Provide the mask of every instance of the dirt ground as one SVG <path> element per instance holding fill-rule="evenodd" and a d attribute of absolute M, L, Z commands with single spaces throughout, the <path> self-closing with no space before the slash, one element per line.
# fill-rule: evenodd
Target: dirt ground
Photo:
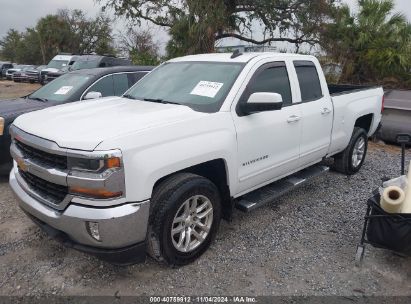
<path fill-rule="evenodd" d="M 36 83 L 35 84 L 25 83 L 17 83 L 13 81 L 4 80 L 0 80 L 0 100 L 2 99 L 13 98 L 24 96 L 29 94 L 34 91 L 38 89 L 41 85 Z"/>

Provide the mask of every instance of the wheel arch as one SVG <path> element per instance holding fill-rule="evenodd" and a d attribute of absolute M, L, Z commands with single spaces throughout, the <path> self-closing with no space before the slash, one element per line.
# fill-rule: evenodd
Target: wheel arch
<path fill-rule="evenodd" d="M 190 173 L 198 175 L 204 177 L 208 179 L 216 185 L 219 191 L 221 196 L 222 208 L 222 215 L 224 219 L 229 220 L 231 219 L 232 212 L 233 206 L 230 189 L 229 174 L 228 166 L 226 160 L 219 158 L 194 165 L 169 174 L 162 177 L 155 182 L 153 187 L 153 191 L 161 182 L 170 177 L 176 174 L 181 173 Z"/>
<path fill-rule="evenodd" d="M 363 115 L 356 119 L 354 126 L 354 130 L 356 126 L 357 127 L 364 129 L 369 136 L 370 134 L 371 128 L 374 117 L 374 114 L 372 113 L 369 114 Z"/>

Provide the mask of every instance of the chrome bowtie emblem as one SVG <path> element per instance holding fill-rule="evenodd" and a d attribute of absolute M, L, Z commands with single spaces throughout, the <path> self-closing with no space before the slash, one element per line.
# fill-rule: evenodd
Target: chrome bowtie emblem
<path fill-rule="evenodd" d="M 18 168 L 23 171 L 26 172 L 28 171 L 28 167 L 27 164 L 24 159 L 18 159 L 17 162 Z"/>

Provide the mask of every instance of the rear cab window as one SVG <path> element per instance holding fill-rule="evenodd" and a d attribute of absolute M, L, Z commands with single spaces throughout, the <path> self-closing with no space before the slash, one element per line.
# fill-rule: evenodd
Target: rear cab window
<path fill-rule="evenodd" d="M 313 101 L 317 100 L 323 97 L 323 94 L 320 81 L 319 76 L 317 69 L 315 65 L 312 61 L 294 61 L 294 65 L 297 75 L 301 92 L 301 96 L 302 102 L 306 102 Z"/>

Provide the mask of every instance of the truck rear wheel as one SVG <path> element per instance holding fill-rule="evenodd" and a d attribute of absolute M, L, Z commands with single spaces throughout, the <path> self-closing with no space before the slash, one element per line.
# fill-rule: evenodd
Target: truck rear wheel
<path fill-rule="evenodd" d="M 191 263 L 206 251 L 214 239 L 217 232 L 221 216 L 221 207 L 219 191 L 215 185 L 210 181 L 203 177 L 189 173 L 179 173 L 161 182 L 154 190 L 150 215 L 148 233 L 148 246 L 149 254 L 154 258 L 160 261 L 165 261 L 167 264 L 175 266 L 185 265 Z"/>
<path fill-rule="evenodd" d="M 368 145 L 368 137 L 366 132 L 363 128 L 355 127 L 349 144 L 346 149 L 342 152 L 334 156 L 334 169 L 339 172 L 349 175 L 353 175 L 359 171 L 363 164 L 366 156 Z"/>

